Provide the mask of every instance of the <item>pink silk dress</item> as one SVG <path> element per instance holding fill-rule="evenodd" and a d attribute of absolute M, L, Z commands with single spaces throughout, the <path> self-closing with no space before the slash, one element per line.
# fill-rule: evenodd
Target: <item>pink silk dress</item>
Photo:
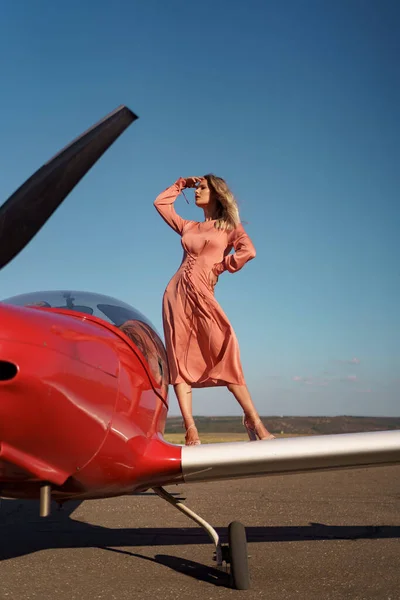
<path fill-rule="evenodd" d="M 230 383 L 244 385 L 245 381 L 242 369 L 238 342 L 230 322 L 215 298 L 213 288 L 209 282 L 209 275 L 212 270 L 217 276 L 226 270 L 233 273 L 239 270 L 256 255 L 255 249 L 241 223 L 231 232 L 217 230 L 214 226 L 215 220 L 200 222 L 185 220 L 175 212 L 174 202 L 184 187 L 185 180 L 180 178 L 156 198 L 154 205 L 159 213 L 171 228 L 180 235 L 184 253 L 180 267 L 167 285 L 163 298 L 163 324 L 170 374 L 170 381 L 172 385 L 185 382 L 196 388 L 220 386 Z M 232 248 L 236 251 L 230 254 Z"/>

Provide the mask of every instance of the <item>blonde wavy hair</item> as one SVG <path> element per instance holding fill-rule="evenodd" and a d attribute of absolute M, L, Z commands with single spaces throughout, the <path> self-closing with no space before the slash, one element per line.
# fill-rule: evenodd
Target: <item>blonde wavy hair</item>
<path fill-rule="evenodd" d="M 236 199 L 227 184 L 225 180 L 212 174 L 206 174 L 203 178 L 207 180 L 208 186 L 215 200 L 215 208 L 213 217 L 216 221 L 215 226 L 217 229 L 229 231 L 235 229 L 240 222 L 239 211 Z"/>

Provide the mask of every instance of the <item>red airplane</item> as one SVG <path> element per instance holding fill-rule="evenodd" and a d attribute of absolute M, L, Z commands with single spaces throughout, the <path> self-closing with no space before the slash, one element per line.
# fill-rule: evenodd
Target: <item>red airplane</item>
<path fill-rule="evenodd" d="M 191 518 L 207 531 L 214 543 L 217 566 L 230 571 L 233 588 L 246 589 L 250 586 L 245 529 L 241 523 L 233 522 L 228 527 L 228 545 L 222 545 L 215 530 L 162 487 L 166 485 L 319 470 L 400 463 L 400 431 L 306 437 L 185 447 L 168 443 L 163 438 L 168 409 L 168 368 L 164 344 L 148 319 L 134 308 L 113 298 L 92 293 L 66 290 L 36 292 L 9 298 L 0 303 L 1 328 L 0 335 L 0 495 L 9 498 L 40 498 L 40 516 L 49 515 L 51 499 L 60 502 L 117 496 L 151 489 Z M 122 105 L 74 141 L 41 168 L 3 204 L 0 210 L 0 269 L 10 262 L 31 240 L 78 182 L 118 137 L 138 117 Z"/>

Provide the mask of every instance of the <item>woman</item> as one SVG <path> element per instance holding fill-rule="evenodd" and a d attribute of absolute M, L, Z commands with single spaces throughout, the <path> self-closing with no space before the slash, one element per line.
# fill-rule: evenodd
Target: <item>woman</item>
<path fill-rule="evenodd" d="M 201 444 L 192 414 L 192 388 L 220 386 L 227 386 L 241 406 L 244 412 L 244 424 L 251 440 L 275 438 L 263 425 L 254 406 L 243 376 L 238 343 L 230 322 L 214 297 L 214 289 L 220 274 L 227 270 L 233 274 L 256 255 L 253 244 L 240 223 L 237 204 L 225 181 L 213 175 L 201 177 L 180 178 L 156 198 L 154 205 L 164 219 L 181 237 L 184 254 L 180 267 L 167 286 L 163 298 L 163 323 L 170 374 L 170 382 L 174 387 L 186 429 L 185 445 Z M 195 188 L 195 204 L 204 211 L 204 222 L 185 220 L 177 214 L 174 208 L 174 202 L 184 188 Z M 236 251 L 229 255 L 232 248 Z"/>

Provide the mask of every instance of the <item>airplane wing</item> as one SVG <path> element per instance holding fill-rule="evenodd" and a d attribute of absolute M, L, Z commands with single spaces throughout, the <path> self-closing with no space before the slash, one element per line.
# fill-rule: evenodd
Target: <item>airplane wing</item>
<path fill-rule="evenodd" d="M 400 431 L 370 432 L 289 438 L 284 438 L 262 441 L 223 443 L 183 447 L 181 456 L 182 474 L 185 483 L 212 481 L 294 473 L 310 471 L 381 466 L 400 463 Z"/>
<path fill-rule="evenodd" d="M 0 269 L 9 263 L 32 239 L 76 185 L 104 153 L 131 123 L 138 118 L 132 111 L 125 106 L 121 106 L 105 117 L 73 141 L 32 175 L 0 208 Z"/>

